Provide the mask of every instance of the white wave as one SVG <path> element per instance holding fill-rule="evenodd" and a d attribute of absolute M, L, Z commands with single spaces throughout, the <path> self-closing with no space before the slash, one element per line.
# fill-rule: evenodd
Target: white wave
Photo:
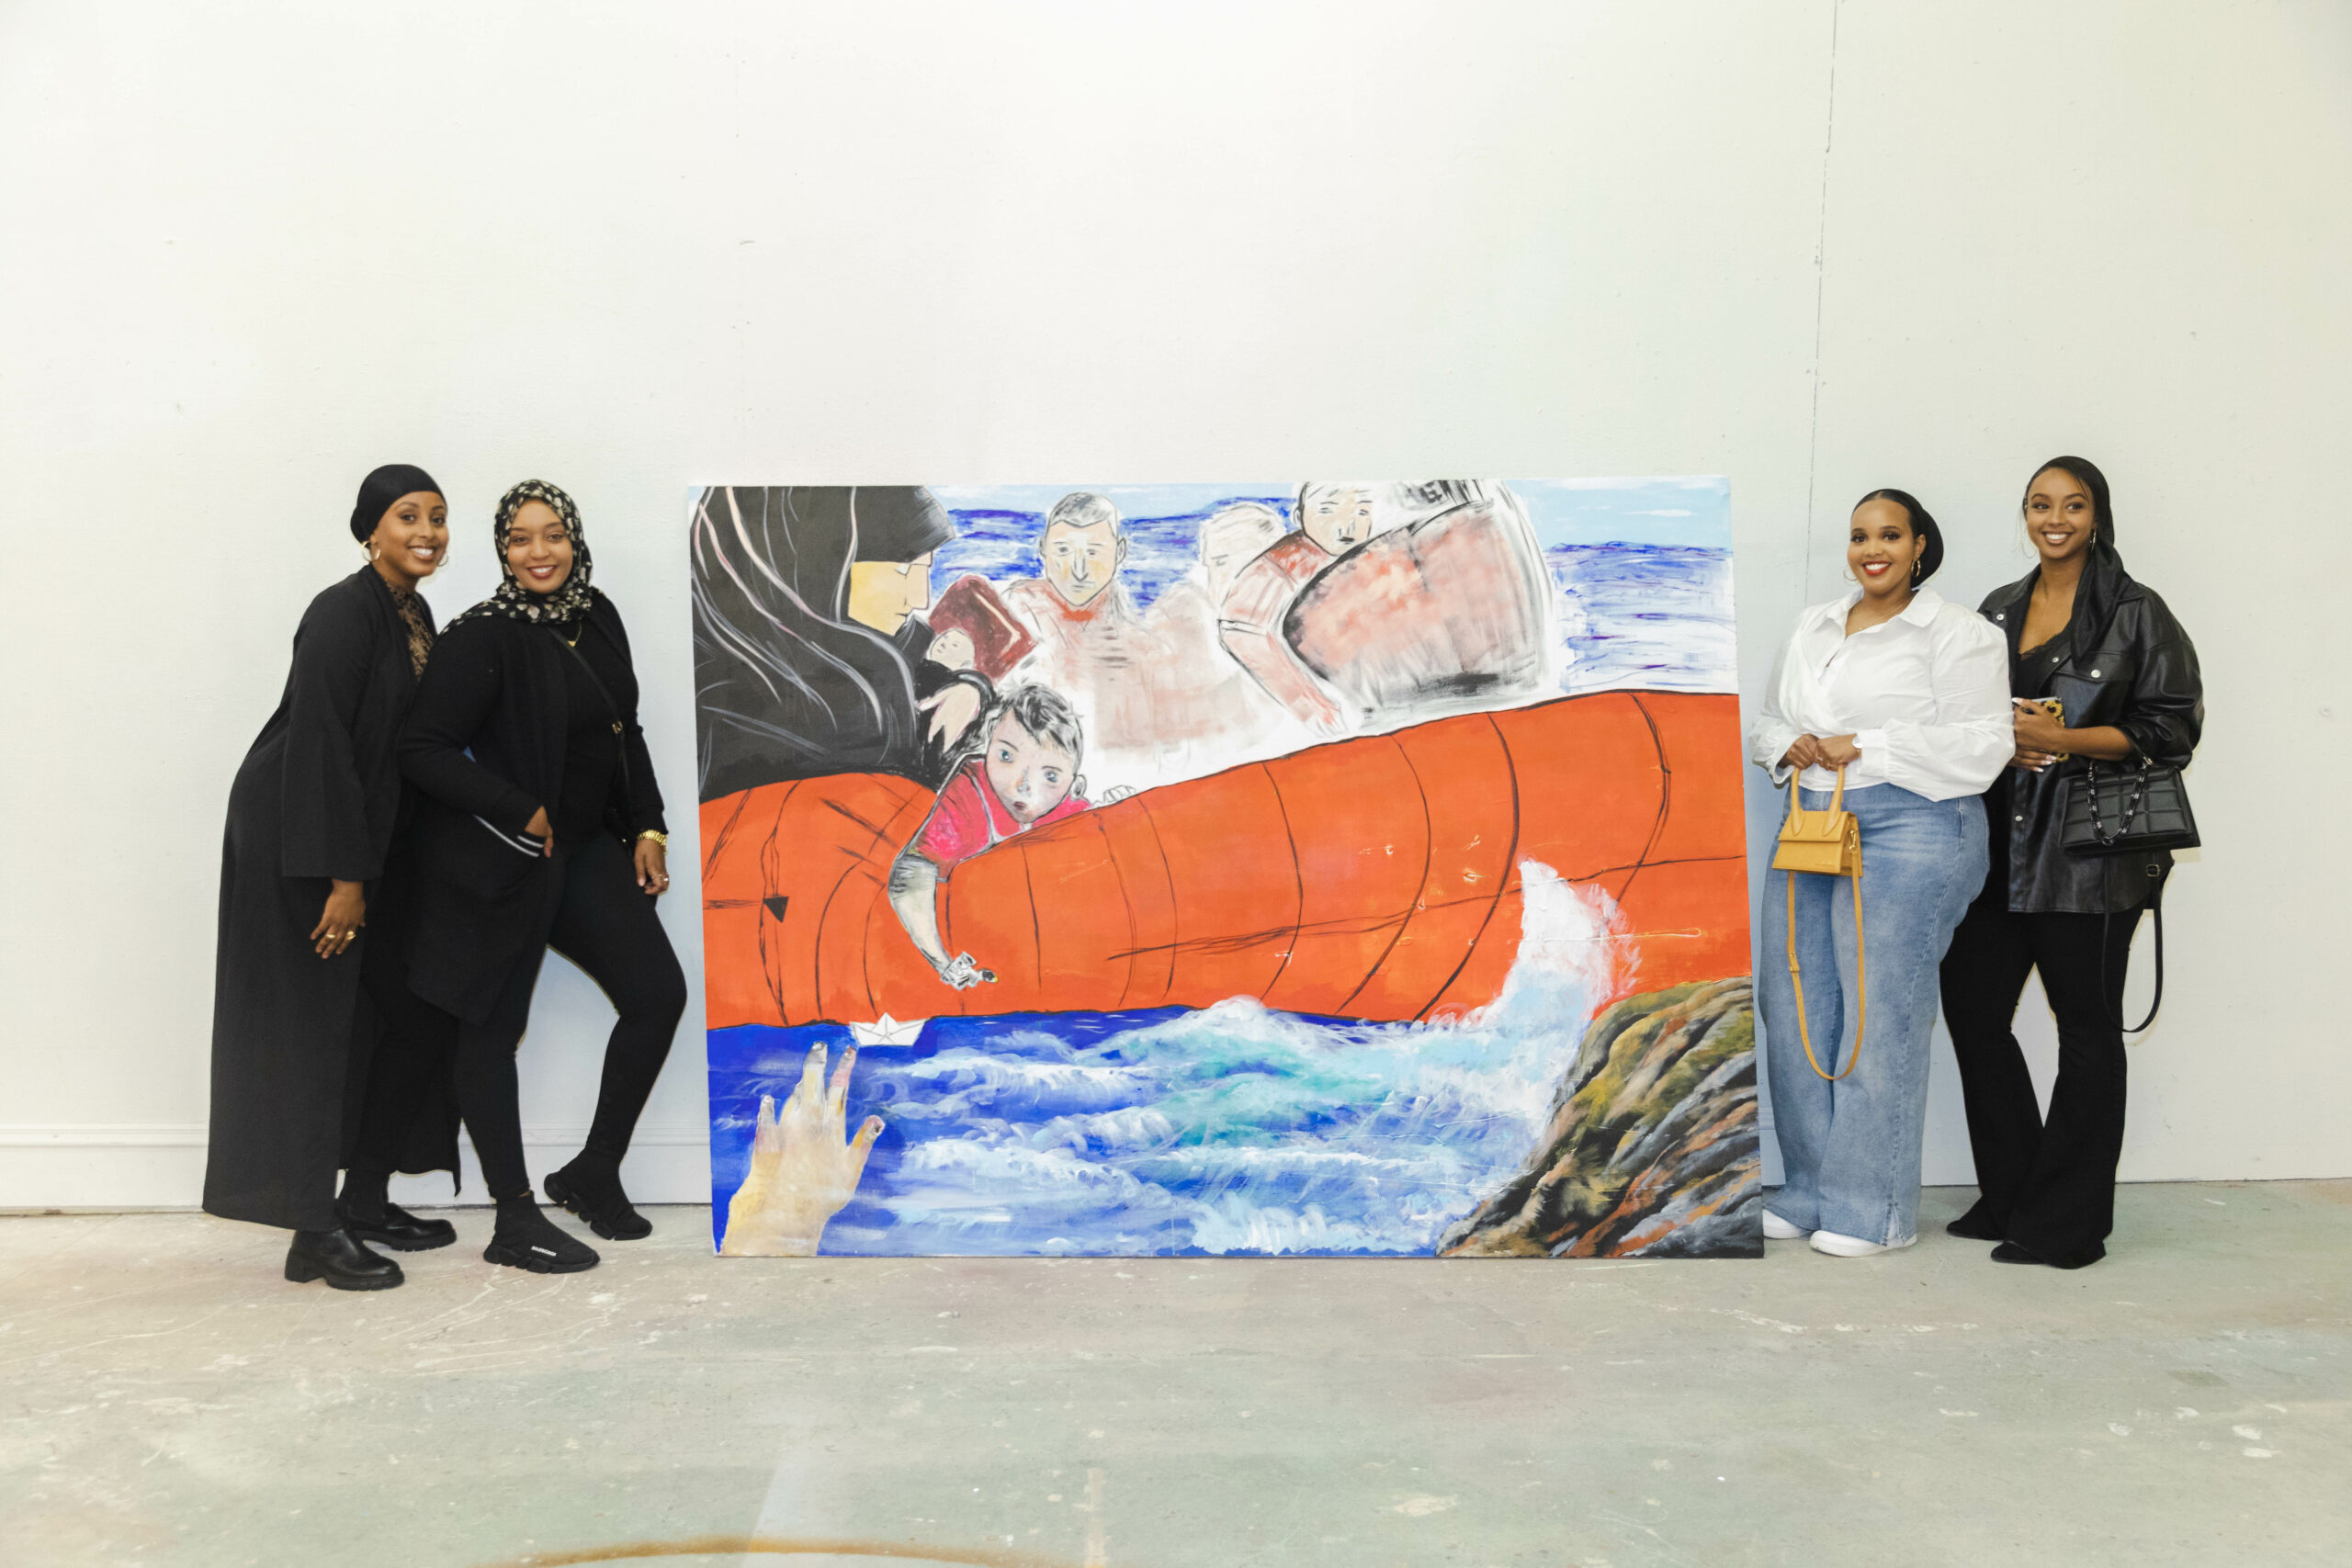
<path fill-rule="evenodd" d="M 1521 948 L 1494 1003 L 1459 1021 L 1414 1024 L 1329 1024 L 1272 1011 L 1246 997 L 1077 1045 L 1031 1030 L 1005 1038 L 1023 1056 L 958 1046 L 921 1061 L 890 1064 L 887 1113 L 943 1132 L 910 1141 L 888 1191 L 869 1194 L 891 1216 L 888 1228 L 837 1238 L 858 1250 L 955 1252 L 967 1249 L 1109 1252 L 1427 1252 L 1446 1225 L 1516 1169 L 1537 1135 L 1597 1001 L 1624 983 L 1631 950 L 1613 904 L 1599 888 L 1571 886 L 1543 863 L 1525 862 Z"/>

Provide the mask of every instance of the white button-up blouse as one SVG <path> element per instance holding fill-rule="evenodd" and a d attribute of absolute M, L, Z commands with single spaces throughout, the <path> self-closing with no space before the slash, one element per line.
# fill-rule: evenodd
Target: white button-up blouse
<path fill-rule="evenodd" d="M 1848 637 L 1844 622 L 1860 590 L 1805 611 L 1781 652 L 1749 733 L 1749 755 L 1781 784 L 1788 777 L 1781 758 L 1799 735 L 1852 735 L 1860 756 L 1846 772 L 1849 789 L 1890 782 L 1934 801 L 1981 794 L 1999 776 L 2014 751 L 2007 646 L 2001 631 L 1980 616 L 1923 587 L 1898 616 Z M 1827 791 L 1836 785 L 1835 771 L 1814 767 L 1802 773 L 1802 787 Z"/>

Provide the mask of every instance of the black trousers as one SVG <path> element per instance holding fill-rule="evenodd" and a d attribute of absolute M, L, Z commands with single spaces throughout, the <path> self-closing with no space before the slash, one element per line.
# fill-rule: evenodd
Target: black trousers
<path fill-rule="evenodd" d="M 2125 1046 L 2119 1023 L 2130 945 L 2141 914 L 2019 913 L 2005 908 L 1998 890 L 1974 903 L 1956 931 L 1940 968 L 1941 1001 L 1957 1055 L 1981 1198 L 1967 1218 L 2055 1265 L 2075 1268 L 2101 1258 L 2112 1226 L 2114 1181 L 2123 1139 L 2127 1080 Z M 2037 968 L 2056 1021 L 2059 1040 L 2058 1074 L 2045 1120 L 2011 1024 L 2027 976 Z"/>
<path fill-rule="evenodd" d="M 619 1014 L 607 1042 L 598 1101 L 586 1145 L 588 1155 L 617 1163 L 626 1153 L 635 1126 L 669 1051 L 686 1002 L 685 978 L 650 898 L 636 883 L 631 854 L 617 840 L 601 834 L 575 847 L 558 846 L 559 874 L 545 879 L 539 904 L 527 912 L 539 934 L 509 976 L 488 1021 L 458 1025 L 456 1077 L 459 1106 L 493 1200 L 518 1197 L 530 1190 L 520 1125 L 515 1057 L 546 949 L 550 946 L 580 967 L 602 988 Z"/>

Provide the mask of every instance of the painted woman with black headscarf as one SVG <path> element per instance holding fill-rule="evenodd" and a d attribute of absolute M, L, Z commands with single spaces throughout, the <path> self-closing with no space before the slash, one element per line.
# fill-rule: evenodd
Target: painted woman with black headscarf
<path fill-rule="evenodd" d="M 986 676 L 925 660 L 933 633 L 919 612 L 929 605 L 932 557 L 956 531 L 944 506 L 922 486 L 742 487 L 708 488 L 699 496 L 691 527 L 702 800 L 771 783 L 850 772 L 890 772 L 937 787 L 946 782 L 947 756 L 995 694 Z"/>
<path fill-rule="evenodd" d="M 598 1106 L 583 1150 L 544 1181 L 545 1190 L 607 1239 L 639 1239 L 652 1229 L 627 1199 L 618 1168 L 685 1008 L 685 980 L 652 902 L 668 886 L 662 804 L 638 716 L 639 690 L 621 619 L 610 599 L 592 586 L 592 560 L 571 497 L 536 479 L 514 486 L 499 502 L 493 528 L 503 580 L 492 597 L 457 618 L 440 638 L 401 743 L 401 767 L 423 795 L 418 917 L 409 948 L 411 987 L 424 998 L 458 1016 L 456 1092 L 498 1215 L 485 1260 L 547 1273 L 593 1268 L 599 1255 L 547 1219 L 534 1200 L 520 1132 L 515 1055 L 544 955 L 552 945 L 602 987 L 619 1015 L 605 1049 Z"/>
<path fill-rule="evenodd" d="M 1941 998 L 1960 1070 L 1981 1198 L 1948 1232 L 1996 1243 L 1993 1260 L 2076 1269 L 2104 1257 L 2125 1122 L 2126 1053 L 2120 1019 L 2132 932 L 2171 869 L 2169 851 L 2081 856 L 2062 843 L 2066 782 L 2084 778 L 2088 762 L 2187 765 L 2202 732 L 2202 684 L 2194 644 L 2162 599 L 2127 573 L 2117 548 L 2107 479 L 2094 463 L 2071 455 L 2048 461 L 2030 479 L 2020 510 L 2039 564 L 2022 579 L 1986 596 L 1980 613 L 2005 635 L 2011 670 L 2015 757 L 1984 798 L 1991 833 L 1989 874 L 1941 961 Z M 2058 1027 L 2058 1069 L 2045 1118 L 2011 1024 L 2027 977 L 2037 969 Z"/>
<path fill-rule="evenodd" d="M 242 764 L 230 795 L 220 891 L 205 1210 L 217 1215 L 292 1229 L 285 1278 L 359 1291 L 401 1285 L 401 1269 L 365 1245 L 370 1235 L 411 1250 L 454 1241 L 453 1227 L 379 1207 L 355 1225 L 339 1207 L 334 1184 L 346 1142 L 346 1100 L 365 1076 L 353 1063 L 368 942 L 394 937 L 373 906 L 407 812 L 396 744 L 435 632 L 433 615 L 416 589 L 443 562 L 447 540 L 446 504 L 438 484 L 420 468 L 390 464 L 363 480 L 349 525 L 368 562 L 313 599 L 298 626 L 285 694 Z"/>

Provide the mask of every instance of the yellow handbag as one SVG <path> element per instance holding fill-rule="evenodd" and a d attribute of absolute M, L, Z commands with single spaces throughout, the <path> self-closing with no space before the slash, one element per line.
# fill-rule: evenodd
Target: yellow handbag
<path fill-rule="evenodd" d="M 1804 809 L 1795 773 L 1789 782 L 1791 811 L 1780 835 L 1772 867 L 1785 872 L 1840 876 L 1849 879 L 1852 887 L 1857 941 L 1858 1015 L 1853 1055 L 1844 1071 L 1834 1075 L 1823 1070 L 1811 1043 L 1794 936 L 1795 907 L 1793 874 L 1787 880 L 1787 960 L 1794 988 L 1801 1039 L 1807 1059 L 1816 1075 L 1833 1083 L 1850 1075 L 1858 1062 L 1867 1018 L 1867 992 L 1860 885 L 1862 863 L 1859 820 L 1842 808 L 1846 768 L 1839 766 L 1833 801 L 1826 810 Z"/>

